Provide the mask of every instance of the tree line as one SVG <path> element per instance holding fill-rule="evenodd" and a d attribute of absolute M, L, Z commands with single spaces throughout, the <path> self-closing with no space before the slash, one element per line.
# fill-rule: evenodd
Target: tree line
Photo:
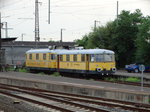
<path fill-rule="evenodd" d="M 125 66 L 126 64 L 137 63 L 142 63 L 146 65 L 150 65 L 150 16 L 143 16 L 143 15 L 139 9 L 137 9 L 132 13 L 129 11 L 127 11 L 123 10 L 118 17 L 113 21 L 108 22 L 106 25 L 102 26 L 100 26 L 91 30 L 92 31 L 82 37 L 82 39 L 75 40 L 76 43 L 80 46 L 82 46 L 87 49 L 92 48 L 99 48 L 112 50 L 115 52 L 116 56 L 116 62 L 117 66 L 121 68 Z"/>

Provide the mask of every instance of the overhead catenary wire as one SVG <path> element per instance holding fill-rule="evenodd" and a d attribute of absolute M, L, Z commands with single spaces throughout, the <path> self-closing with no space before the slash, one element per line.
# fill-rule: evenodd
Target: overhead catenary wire
<path fill-rule="evenodd" d="M 68 12 L 70 13 L 66 12 L 59 12 L 51 11 L 51 13 L 66 14 L 73 13 L 77 13 L 87 11 L 88 12 L 90 10 L 96 10 L 100 8 L 109 7 L 109 5 L 114 5 L 115 7 L 115 4 L 111 3 L 107 4 L 103 5 L 105 4 L 97 5 L 99 4 L 95 5 L 97 4 L 93 5 L 77 5 L 63 6 L 53 6 L 53 5 L 50 7 L 54 8 L 58 7 L 61 8 L 59 7 L 63 8 L 64 6 L 64 8 L 69 7 L 67 8 L 74 7 L 81 7 L 79 6 L 84 7 L 94 6 L 94 8 L 84 9 L 84 8 L 73 11 Z M 14 9 L 7 10 L 9 11 L 8 12 L 10 12 L 10 10 L 11 10 L 12 14 L 13 12 L 13 15 L 8 15 L 10 18 L 10 16 L 14 16 L 15 14 L 15 16 L 20 14 L 21 15 L 26 13 L 24 12 L 16 13 L 14 14 L 14 10 L 18 11 L 23 10 L 29 8 L 31 8 L 33 6 L 31 4 L 31 7 L 29 6 L 24 6 L 20 8 L 17 9 L 17 8 L 13 10 Z M 98 15 L 100 14 L 94 14 L 86 13 L 82 13 L 80 14 L 76 14 L 79 15 Z M 43 8 L 40 9 L 42 10 L 47 9 L 47 7 Z M 112 16 L 110 15 L 100 15 L 102 16 Z M 23 1 L 25 0 L 21 0 Z"/>
<path fill-rule="evenodd" d="M 99 5 L 98 0 L 95 0 L 94 2 L 91 0 L 76 1 L 74 0 L 51 0 L 52 4 L 51 5 L 51 10 L 50 14 L 52 15 L 52 22 L 50 26 L 46 25 L 47 16 L 47 12 L 45 15 L 45 10 L 46 12 L 48 8 L 47 5 L 47 1 L 49 0 L 39 0 L 43 2 L 41 6 L 40 7 L 40 21 L 42 21 L 41 27 L 42 26 L 46 31 L 48 28 L 48 34 L 50 35 L 51 28 L 54 26 L 56 26 L 56 28 L 61 27 L 61 25 L 69 24 L 71 26 L 67 26 L 71 29 L 65 28 L 67 29 L 67 33 L 71 33 L 76 31 L 78 32 L 83 29 L 81 29 L 77 27 L 81 26 L 86 24 L 87 20 L 89 25 L 91 20 L 91 23 L 98 18 L 98 20 L 101 19 L 102 23 L 107 23 L 102 20 L 105 18 L 105 17 L 110 20 L 114 20 L 112 19 L 115 18 L 116 14 L 116 1 L 108 2 L 107 0 L 100 4 Z M 9 3 L 8 4 L 4 9 L 3 20 L 5 19 L 7 22 L 7 20 L 12 23 L 8 23 L 12 25 L 15 27 L 19 28 L 20 25 L 25 25 L 34 23 L 34 20 L 22 20 L 17 18 L 25 18 L 27 17 L 34 18 L 34 0 L 11 0 L 13 1 L 8 0 Z M 106 8 L 110 10 L 110 11 L 114 10 L 114 13 L 111 14 L 108 12 L 103 13 Z M 88 27 L 92 27 L 92 25 L 90 26 L 87 25 L 87 28 L 86 27 L 82 30 L 91 29 Z M 129 3 L 129 2 L 130 1 L 125 2 L 124 0 L 123 5 L 125 5 Z M 131 3 L 136 3 L 134 2 L 138 0 L 134 0 L 130 2 Z M 55 18 L 61 18 L 61 20 L 59 21 Z M 73 27 L 78 30 L 72 30 L 74 29 L 70 27 L 72 26 Z M 111 9 L 108 8 L 111 6 L 115 7 Z M 74 21 L 75 24 L 79 24 L 79 26 L 73 24 Z M 45 32 L 42 32 L 42 34 L 43 36 Z M 92 18 L 94 20 L 92 20 L 88 18 Z M 89 4 L 85 4 L 88 2 L 89 2 Z M 29 33 L 33 32 L 33 30 L 30 32 Z M 72 20 L 73 22 L 71 23 Z M 45 29 L 44 27 L 45 25 Z"/>
<path fill-rule="evenodd" d="M 0 10 L 1 8 L 7 8 L 11 6 L 14 6 L 14 5 L 20 5 L 21 6 L 21 4 L 24 4 L 25 0 L 18 0 L 14 2 L 14 0 L 9 1 L 9 2 L 7 1 L 7 3 L 5 2 L 6 5 L 3 5 L 0 7 Z M 28 0 L 28 1 L 31 1 L 31 0 Z M 26 1 L 28 3 L 27 1 Z M 21 3 L 21 4 L 20 3 Z"/>

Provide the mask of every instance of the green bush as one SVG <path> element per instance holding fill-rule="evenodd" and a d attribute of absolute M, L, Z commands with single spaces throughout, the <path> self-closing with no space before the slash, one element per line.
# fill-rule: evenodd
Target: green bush
<path fill-rule="evenodd" d="M 131 82 L 140 82 L 140 79 L 136 77 L 130 77 L 126 79 L 126 81 Z"/>
<path fill-rule="evenodd" d="M 109 81 L 111 79 L 107 77 L 105 78 L 104 79 L 104 80 Z"/>
<path fill-rule="evenodd" d="M 56 77 L 57 77 L 61 76 L 59 72 L 54 72 L 52 75 Z"/>
<path fill-rule="evenodd" d="M 41 75 L 45 75 L 45 73 L 43 72 L 41 72 L 37 74 Z"/>
<path fill-rule="evenodd" d="M 119 78 L 119 81 L 123 81 L 123 82 L 127 80 L 124 78 Z"/>
<path fill-rule="evenodd" d="M 111 77 L 103 79 L 107 81 L 111 81 L 114 82 L 118 80 L 114 78 L 109 78 Z"/>
<path fill-rule="evenodd" d="M 22 72 L 28 73 L 26 72 L 28 72 L 27 69 L 20 69 L 17 71 Z"/>

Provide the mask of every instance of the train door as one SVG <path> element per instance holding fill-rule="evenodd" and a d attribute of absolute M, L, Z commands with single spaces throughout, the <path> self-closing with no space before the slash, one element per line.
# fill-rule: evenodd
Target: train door
<path fill-rule="evenodd" d="M 86 54 L 86 71 L 89 72 L 89 54 Z"/>
<path fill-rule="evenodd" d="M 60 60 L 58 59 L 60 59 L 58 54 L 57 57 L 57 70 L 59 73 L 60 65 Z"/>

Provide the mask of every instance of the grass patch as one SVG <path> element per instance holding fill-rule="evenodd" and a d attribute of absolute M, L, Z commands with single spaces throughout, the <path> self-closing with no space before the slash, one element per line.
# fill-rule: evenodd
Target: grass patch
<path fill-rule="evenodd" d="M 107 77 L 103 79 L 107 81 L 112 81 L 113 82 L 117 81 L 117 79 L 109 77 Z"/>
<path fill-rule="evenodd" d="M 6 71 L 11 71 L 22 72 L 27 73 L 29 71 L 25 68 L 20 68 L 16 69 L 12 67 L 10 67 L 6 69 L 8 70 Z"/>
<path fill-rule="evenodd" d="M 136 77 L 129 77 L 128 79 L 127 77 L 125 81 L 132 82 L 140 82 L 140 79 Z"/>
<path fill-rule="evenodd" d="M 14 71 L 14 69 L 15 68 L 11 67 L 6 70 L 10 71 Z"/>
<path fill-rule="evenodd" d="M 22 69 L 18 69 L 18 72 L 22 72 L 27 73 L 28 71 L 28 70 L 24 68 Z"/>
<path fill-rule="evenodd" d="M 45 73 L 43 72 L 41 72 L 37 74 L 41 75 L 45 75 Z"/>
<path fill-rule="evenodd" d="M 59 72 L 55 72 L 51 75 L 57 77 L 61 76 Z"/>
<path fill-rule="evenodd" d="M 107 77 L 105 78 L 104 79 L 104 80 L 109 81 L 115 82 L 120 81 L 125 82 L 123 81 L 132 82 L 140 82 L 141 81 L 140 78 L 135 77 L 121 78 L 115 78 Z"/>

